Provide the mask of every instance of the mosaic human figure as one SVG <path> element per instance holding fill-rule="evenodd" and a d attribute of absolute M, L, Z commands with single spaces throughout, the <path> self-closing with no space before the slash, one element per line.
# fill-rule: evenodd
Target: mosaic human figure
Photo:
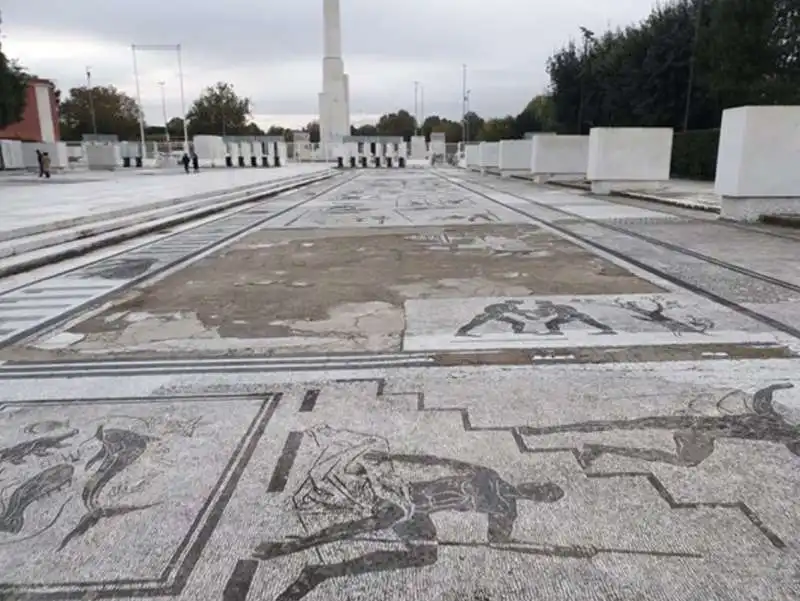
<path fill-rule="evenodd" d="M 688 317 L 685 321 L 681 321 L 664 314 L 665 308 L 664 304 L 657 300 L 652 300 L 654 308 L 649 309 L 633 301 L 623 302 L 618 302 L 619 306 L 634 313 L 633 317 L 641 321 L 657 324 L 667 329 L 677 336 L 680 336 L 685 333 L 701 334 L 705 334 L 714 327 L 714 322 L 706 318 Z"/>
<path fill-rule="evenodd" d="M 570 323 L 579 322 L 599 330 L 598 334 L 607 334 L 611 335 L 616 334 L 613 328 L 597 320 L 591 316 L 578 310 L 570 305 L 560 304 L 545 300 L 546 301 L 536 301 L 537 307 L 536 313 L 539 318 L 549 318 L 544 324 L 547 330 L 545 334 L 554 335 L 563 335 L 561 327 Z"/>
<path fill-rule="evenodd" d="M 393 530 L 406 549 L 373 551 L 356 558 L 335 563 L 305 566 L 298 577 L 277 599 L 281 601 L 299 600 L 327 580 L 347 576 L 432 565 L 438 560 L 437 531 L 431 516 L 440 512 L 479 513 L 487 516 L 487 545 L 511 542 L 520 500 L 548 503 L 559 501 L 565 492 L 552 482 L 512 485 L 490 468 L 461 461 L 428 455 L 391 454 L 367 451 L 335 466 L 335 471 L 356 474 L 363 468 L 365 473 L 382 474 L 397 481 L 393 466 L 398 462 L 424 472 L 426 468 L 450 471 L 450 475 L 410 481 L 404 484 L 405 495 L 374 493 L 372 511 L 363 517 L 327 527 L 306 536 L 282 542 L 266 542 L 258 545 L 253 554 L 256 559 L 266 560 L 315 548 L 332 543 L 346 541 L 385 530 Z M 375 486 L 373 481 L 368 488 L 378 491 L 395 488 L 395 484 Z M 377 441 L 371 440 L 360 447 L 365 449 Z M 368 463 L 380 467 L 376 470 L 366 467 Z M 301 490 L 308 485 L 304 482 Z"/>
<path fill-rule="evenodd" d="M 577 458 L 585 469 L 603 455 L 612 455 L 685 467 L 696 467 L 713 454 L 717 439 L 732 439 L 775 443 L 784 445 L 794 455 L 800 456 L 800 427 L 789 422 L 773 405 L 774 392 L 794 388 L 792 383 L 778 383 L 759 390 L 753 394 L 749 411 L 726 415 L 676 415 L 645 417 L 623 420 L 601 420 L 542 427 L 522 427 L 517 430 L 523 436 L 549 435 L 563 433 L 589 433 L 640 430 L 672 430 L 675 444 L 675 453 L 658 449 L 614 446 L 602 444 L 585 444 Z"/>
<path fill-rule="evenodd" d="M 468 323 L 459 328 L 455 336 L 468 336 L 475 329 L 485 324 L 493 321 L 510 325 L 514 334 L 520 334 L 524 332 L 527 321 L 536 317 L 533 313 L 521 309 L 520 307 L 524 302 L 520 300 L 507 300 L 499 303 L 494 303 L 486 306 L 481 313 L 477 315 Z"/>

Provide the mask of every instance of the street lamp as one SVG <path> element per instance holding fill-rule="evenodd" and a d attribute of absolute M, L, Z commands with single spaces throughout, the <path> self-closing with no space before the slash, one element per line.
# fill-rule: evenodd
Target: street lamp
<path fill-rule="evenodd" d="M 93 100 L 93 90 L 91 80 L 91 74 L 90 67 L 87 65 L 86 70 L 87 90 L 89 103 L 89 107 L 92 125 L 94 135 L 97 136 L 98 132 L 97 130 L 96 117 L 94 105 Z"/>
<path fill-rule="evenodd" d="M 469 125 L 469 121 L 467 117 L 470 111 L 470 103 L 471 89 L 467 89 L 465 93 L 465 97 L 464 101 L 465 107 L 465 116 L 464 120 L 465 128 L 465 144 L 469 139 L 470 134 Z"/>
<path fill-rule="evenodd" d="M 424 123 L 425 116 L 424 103 L 424 85 L 420 84 L 420 119 L 421 123 Z"/>
<path fill-rule="evenodd" d="M 168 123 L 166 107 L 165 82 L 163 81 L 159 81 L 158 84 L 160 86 L 161 92 L 162 110 L 165 127 L 165 140 L 169 146 L 170 140 L 170 135 L 168 127 Z"/>
<path fill-rule="evenodd" d="M 594 32 L 581 25 L 580 30 L 582 34 L 584 42 L 584 51 L 583 56 L 584 62 L 581 76 L 580 89 L 580 99 L 578 115 L 578 135 L 582 133 L 584 107 L 585 101 L 585 94 L 586 76 L 588 69 L 588 55 L 589 43 L 594 37 Z"/>
<path fill-rule="evenodd" d="M 419 81 L 414 81 L 414 116 L 416 124 L 416 135 L 419 135 L 419 129 L 420 131 L 419 122 L 419 113 L 418 98 L 419 88 L 420 84 Z"/>
<path fill-rule="evenodd" d="M 467 141 L 467 116 L 466 118 L 467 110 L 467 65 L 463 63 L 462 68 L 462 139 L 465 145 Z"/>
<path fill-rule="evenodd" d="M 704 0 L 700 0 L 696 5 L 697 12 L 694 30 L 694 36 L 692 49 L 692 53 L 690 58 L 688 79 L 687 83 L 686 100 L 683 123 L 683 130 L 685 133 L 688 129 L 691 104 L 691 99 L 695 74 L 696 58 L 702 17 L 704 5 Z"/>
<path fill-rule="evenodd" d="M 140 130 L 143 158 L 145 149 L 144 114 L 142 109 L 142 105 L 137 62 L 137 50 L 142 51 L 164 51 L 175 52 L 177 56 L 178 73 L 180 86 L 181 114 L 183 121 L 184 145 L 184 152 L 189 152 L 188 127 L 186 118 L 183 67 L 182 66 L 182 44 L 164 45 L 159 45 L 155 44 L 147 45 L 143 45 L 131 44 L 133 59 L 134 75 L 136 83 L 137 100 L 139 104 L 139 112 Z"/>

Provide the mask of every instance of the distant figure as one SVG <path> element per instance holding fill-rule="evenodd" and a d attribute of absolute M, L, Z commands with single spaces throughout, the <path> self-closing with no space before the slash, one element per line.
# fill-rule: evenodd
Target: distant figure
<path fill-rule="evenodd" d="M 187 174 L 191 171 L 189 171 L 190 160 L 191 160 L 188 154 L 184 153 L 182 157 L 181 161 L 184 167 L 184 169 Z"/>
<path fill-rule="evenodd" d="M 43 153 L 38 149 L 37 148 L 36 153 L 39 172 L 39 176 L 40 178 L 44 176 L 43 163 Z"/>
<path fill-rule="evenodd" d="M 48 153 L 44 152 L 41 156 L 40 169 L 44 176 L 49 179 L 51 175 L 50 176 L 50 172 L 51 160 Z"/>
<path fill-rule="evenodd" d="M 194 173 L 198 173 L 199 171 L 199 160 L 198 155 L 193 150 L 191 156 L 191 161 Z"/>

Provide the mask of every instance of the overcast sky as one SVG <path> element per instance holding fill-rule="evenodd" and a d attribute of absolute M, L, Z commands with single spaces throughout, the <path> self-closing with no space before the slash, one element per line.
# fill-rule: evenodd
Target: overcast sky
<path fill-rule="evenodd" d="M 40 76 L 52 79 L 64 90 L 85 83 L 85 67 L 90 65 L 94 84 L 113 84 L 136 97 L 131 44 L 182 44 L 187 107 L 205 86 L 220 80 L 232 83 L 238 93 L 252 98 L 255 119 L 263 128 L 275 123 L 298 128 L 317 116 L 317 94 L 321 88 L 322 0 L 2 0 L 2 50 Z M 516 114 L 529 99 L 547 88 L 546 61 L 552 51 L 576 36 L 581 25 L 597 32 L 640 20 L 651 11 L 652 0 L 342 0 L 343 59 L 350 79 L 353 122 L 372 120 L 384 112 L 414 108 L 414 80 L 420 80 L 424 89 L 424 115 L 437 114 L 458 118 L 461 110 L 462 64 L 467 63 L 472 109 L 484 116 Z M 142 100 L 149 123 L 162 122 L 159 81 L 164 81 L 169 117 L 181 115 L 177 54 L 165 52 L 137 52 Z"/>

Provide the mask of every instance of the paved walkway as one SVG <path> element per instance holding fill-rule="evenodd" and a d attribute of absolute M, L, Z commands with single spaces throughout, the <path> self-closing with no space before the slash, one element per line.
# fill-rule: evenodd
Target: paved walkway
<path fill-rule="evenodd" d="M 796 601 L 800 596 L 800 378 L 800 280 L 790 268 L 800 242 L 775 233 L 669 214 L 560 190 L 436 169 L 365 171 L 253 206 L 247 231 L 164 276 L 164 261 L 213 240 L 214 226 L 153 248 L 114 257 L 0 297 L 0 310 L 25 315 L 100 288 L 119 290 L 105 305 L 59 328 L 0 351 L 0 381 L 0 599 L 33 601 L 84 598 L 274 601 L 377 599 L 461 601 L 542 600 Z M 218 235 L 230 235 L 232 224 L 220 223 Z M 146 284 L 147 273 L 163 276 Z"/>
<path fill-rule="evenodd" d="M 46 229 L 69 220 L 78 221 L 85 218 L 96 220 L 98 215 L 136 212 L 166 201 L 183 199 L 197 195 L 221 192 L 234 188 L 258 184 L 322 170 L 328 167 L 317 165 L 292 165 L 275 169 L 208 169 L 196 174 L 187 175 L 181 171 L 170 170 L 165 173 L 153 170 L 138 172 L 134 170 L 109 173 L 74 173 L 55 174 L 50 180 L 41 180 L 35 175 L 22 175 L 0 179 L 0 205 L 3 215 L 0 225 L 0 238 L 4 232 L 26 228 Z"/>
<path fill-rule="evenodd" d="M 614 195 L 634 198 L 687 208 L 719 213 L 721 200 L 714 190 L 714 182 L 709 182 L 677 179 L 673 179 L 668 182 L 661 183 L 657 188 L 640 189 L 633 185 L 623 190 L 616 191 Z M 561 182 L 561 185 L 589 190 L 590 186 L 585 182 Z"/>

